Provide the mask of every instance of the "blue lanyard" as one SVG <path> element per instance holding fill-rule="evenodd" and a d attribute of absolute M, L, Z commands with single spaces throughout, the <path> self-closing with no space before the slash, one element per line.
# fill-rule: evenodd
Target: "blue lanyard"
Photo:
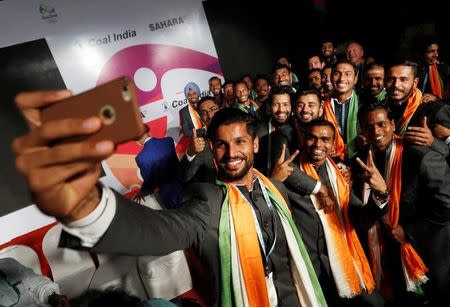
<path fill-rule="evenodd" d="M 273 251 L 276 244 L 277 236 L 277 228 L 275 216 L 275 210 L 269 197 L 266 188 L 258 176 L 257 180 L 261 188 L 265 202 L 267 205 L 271 214 L 274 231 L 274 239 L 272 245 L 267 253 L 260 225 L 253 207 L 249 202 L 242 194 L 240 190 L 238 189 L 239 192 L 245 200 L 250 206 L 256 227 L 256 230 L 259 242 L 264 255 L 266 272 L 267 274 L 268 267 L 267 267 L 270 255 Z"/>

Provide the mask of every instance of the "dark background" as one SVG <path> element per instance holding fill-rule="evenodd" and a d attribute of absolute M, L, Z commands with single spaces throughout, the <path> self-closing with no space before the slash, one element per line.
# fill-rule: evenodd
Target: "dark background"
<path fill-rule="evenodd" d="M 287 55 L 293 63 L 294 69 L 302 74 L 308 55 L 319 51 L 321 39 L 330 38 L 337 44 L 352 40 L 360 41 L 365 49 L 365 54 L 373 55 L 377 60 L 384 60 L 393 55 L 409 56 L 412 39 L 427 34 L 434 34 L 441 39 L 441 60 L 449 62 L 448 42 L 450 25 L 448 25 L 449 11 L 444 9 L 444 2 L 435 0 L 419 1 L 390 0 L 360 1 L 351 0 L 341 1 L 321 0 L 325 3 L 324 10 L 317 10 L 313 0 L 305 1 L 227 1 L 209 0 L 204 2 L 205 10 L 222 67 L 226 78 L 235 80 L 245 73 L 252 74 L 270 72 L 275 60 L 281 55 Z"/>

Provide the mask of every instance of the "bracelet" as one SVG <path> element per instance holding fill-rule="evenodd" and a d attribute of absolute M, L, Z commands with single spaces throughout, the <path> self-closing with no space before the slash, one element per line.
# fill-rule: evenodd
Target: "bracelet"
<path fill-rule="evenodd" d="M 389 198 L 391 194 L 390 188 L 388 186 L 386 190 L 384 193 L 380 193 L 376 192 L 375 191 L 374 196 L 378 201 L 382 202 L 386 202 Z"/>

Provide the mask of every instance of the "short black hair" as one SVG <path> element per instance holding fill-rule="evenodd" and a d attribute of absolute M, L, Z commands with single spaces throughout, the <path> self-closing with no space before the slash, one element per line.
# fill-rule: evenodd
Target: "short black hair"
<path fill-rule="evenodd" d="M 347 59 L 345 58 L 340 58 L 342 59 L 338 59 L 336 63 L 332 66 L 332 73 L 334 72 L 337 66 L 337 65 L 342 64 L 347 64 L 351 66 L 352 66 L 355 74 L 356 76 L 357 71 L 356 66 Z"/>
<path fill-rule="evenodd" d="M 313 95 L 317 96 L 317 97 L 319 104 L 323 104 L 322 103 L 321 99 L 320 94 L 317 90 L 313 89 L 307 89 L 309 90 L 297 91 L 294 98 L 294 106 L 296 107 L 298 103 L 297 102 L 299 98 L 299 97 L 309 95 Z"/>
<path fill-rule="evenodd" d="M 223 89 L 226 85 L 230 84 L 233 85 L 234 88 L 234 81 L 230 80 L 227 80 L 223 83 L 222 87 Z"/>
<path fill-rule="evenodd" d="M 325 127 L 329 127 L 333 132 L 333 139 L 336 139 L 336 131 L 334 125 L 329 121 L 319 117 L 311 121 L 305 125 L 305 130 L 306 134 L 314 127 L 318 126 Z"/>
<path fill-rule="evenodd" d="M 229 125 L 235 123 L 245 123 L 247 131 L 253 140 L 256 136 L 257 128 L 257 119 L 252 115 L 241 110 L 237 108 L 224 108 L 215 113 L 208 127 L 207 134 L 209 140 L 214 141 L 216 138 L 216 134 L 219 127 L 225 125 Z"/>
<path fill-rule="evenodd" d="M 285 94 L 289 95 L 291 103 L 292 105 L 293 97 L 294 93 L 292 87 L 288 86 L 284 85 L 286 86 L 275 86 L 271 89 L 269 97 L 269 101 L 272 102 L 272 99 L 274 95 L 281 95 Z"/>
<path fill-rule="evenodd" d="M 411 67 L 411 70 L 412 68 L 414 78 L 417 78 L 418 74 L 418 64 L 412 60 L 403 58 L 395 58 L 391 60 L 388 67 L 388 70 L 396 66 L 404 66 Z"/>
<path fill-rule="evenodd" d="M 291 72 L 291 68 L 289 66 L 282 64 L 276 64 L 273 69 L 272 73 L 274 74 L 277 70 L 285 68 L 286 69 L 290 72 Z"/>
<path fill-rule="evenodd" d="M 222 84 L 222 80 L 218 77 L 216 76 L 214 76 L 212 77 L 208 80 L 208 83 L 212 82 L 211 81 L 216 79 L 220 81 L 220 84 Z"/>
<path fill-rule="evenodd" d="M 367 74 L 367 70 L 368 71 L 375 68 L 376 67 L 380 67 L 384 69 L 385 69 L 384 64 L 377 62 L 373 62 L 369 64 L 366 64 L 364 70 L 364 74 Z"/>
<path fill-rule="evenodd" d="M 389 120 L 393 120 L 393 115 L 389 106 L 383 101 L 375 101 L 372 103 L 368 104 L 364 104 L 362 108 L 359 110 L 358 115 L 358 119 L 362 126 L 364 126 L 364 120 L 368 114 L 376 110 L 381 109 L 385 110 L 387 114 L 387 116 Z"/>
<path fill-rule="evenodd" d="M 199 110 L 202 103 L 204 103 L 206 101 L 212 101 L 217 105 L 218 105 L 214 98 L 215 97 L 209 96 L 204 96 L 206 97 L 202 97 L 197 103 L 197 110 Z"/>
<path fill-rule="evenodd" d="M 270 83 L 270 77 L 264 74 L 258 74 L 257 76 L 256 74 L 255 80 L 255 84 L 256 84 L 258 80 L 265 80 L 269 85 Z"/>

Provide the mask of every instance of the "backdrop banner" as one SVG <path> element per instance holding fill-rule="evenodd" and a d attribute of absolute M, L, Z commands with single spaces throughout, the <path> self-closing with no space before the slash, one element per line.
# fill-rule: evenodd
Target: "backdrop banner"
<path fill-rule="evenodd" d="M 152 136 L 158 137 L 171 136 L 177 144 L 181 136 L 180 129 L 179 110 L 188 103 L 183 90 L 187 83 L 194 82 L 200 87 L 203 96 L 208 94 L 208 79 L 216 75 L 223 80 L 223 76 L 201 0 L 132 0 L 58 1 L 9 0 L 0 2 L 0 26 L 3 30 L 0 34 L 0 63 L 3 69 L 0 73 L 0 81 L 8 84 L 1 102 L 1 110 L 3 114 L 15 113 L 13 98 L 19 91 L 68 87 L 76 94 L 87 90 L 121 76 L 129 76 L 136 86 L 143 122 L 149 126 Z M 101 181 L 122 193 L 127 193 L 140 187 L 141 181 L 137 174 L 137 167 L 134 159 L 141 149 L 137 143 L 129 142 L 119 146 L 115 154 L 102 163 L 104 172 Z M 9 205 L 7 211 L 0 211 L 0 216 L 28 205 L 19 194 L 26 189 L 18 189 L 17 185 L 23 184 L 20 179 L 15 180 L 2 178 L 2 190 L 10 197 L 3 198 Z M 2 130 L 2 139 L 7 143 L 2 150 L 8 150 L 10 140 L 24 130 L 23 125 L 9 116 L 8 125 L 16 125 Z M 1 163 L 9 171 L 8 176 L 21 177 L 13 172 L 14 163 L 12 154 L 7 153 Z M 23 229 L 19 232 L 0 232 L 0 244 L 24 233 Z M 34 230 L 40 225 L 29 223 Z M 185 148 L 177 147 L 177 152 L 182 152 Z M 17 211 L 13 218 L 17 221 Z"/>

